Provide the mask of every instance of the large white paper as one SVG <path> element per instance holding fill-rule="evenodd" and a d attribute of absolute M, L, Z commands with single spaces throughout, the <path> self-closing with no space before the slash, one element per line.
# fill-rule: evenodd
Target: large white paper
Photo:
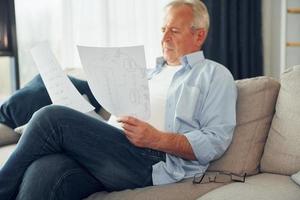
<path fill-rule="evenodd" d="M 78 49 L 82 64 L 88 80 L 89 85 L 96 99 L 107 111 L 116 116 L 128 115 L 137 117 L 141 119 L 146 120 L 150 118 L 150 109 L 149 90 L 146 72 L 146 66 L 145 55 L 143 46 L 123 47 L 90 47 L 78 46 Z"/>
<path fill-rule="evenodd" d="M 60 66 L 54 55 L 50 49 L 49 44 L 45 42 L 39 44 L 31 49 L 31 53 L 44 83 L 53 104 L 58 105 L 66 106 L 81 112 L 86 113 L 93 110 L 95 108 L 85 100 L 78 91 L 64 72 Z"/>

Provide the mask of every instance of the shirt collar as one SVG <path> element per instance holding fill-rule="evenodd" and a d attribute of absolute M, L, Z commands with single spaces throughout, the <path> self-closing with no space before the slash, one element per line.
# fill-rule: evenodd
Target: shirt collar
<path fill-rule="evenodd" d="M 155 71 L 156 71 L 160 72 L 165 64 L 166 62 L 164 58 L 165 57 L 160 57 L 156 58 L 156 67 Z"/>
<path fill-rule="evenodd" d="M 198 52 L 194 52 L 190 54 L 188 54 L 186 55 L 181 58 L 181 62 L 183 66 L 191 68 L 201 61 L 205 59 L 203 52 L 204 51 L 196 51 Z"/>
<path fill-rule="evenodd" d="M 191 68 L 201 61 L 205 59 L 203 52 L 204 51 L 197 51 L 186 55 L 182 57 L 181 58 L 181 63 L 183 68 L 184 68 L 188 67 Z M 156 60 L 156 70 L 160 71 L 166 62 L 163 57 L 158 57 Z"/>

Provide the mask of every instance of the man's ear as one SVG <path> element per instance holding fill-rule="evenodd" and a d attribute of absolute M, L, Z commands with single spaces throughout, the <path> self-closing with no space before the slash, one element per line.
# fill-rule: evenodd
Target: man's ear
<path fill-rule="evenodd" d="M 196 39 L 196 43 L 198 46 L 202 46 L 204 42 L 206 39 L 207 35 L 207 31 L 203 28 L 198 28 L 196 34 L 197 32 Z"/>

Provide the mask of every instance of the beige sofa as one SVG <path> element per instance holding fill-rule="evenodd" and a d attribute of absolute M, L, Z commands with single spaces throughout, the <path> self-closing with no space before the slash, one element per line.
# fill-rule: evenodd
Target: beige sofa
<path fill-rule="evenodd" d="M 295 183 L 289 176 L 300 171 L 300 66 L 288 69 L 282 76 L 281 83 L 269 77 L 260 77 L 236 81 L 238 89 L 237 116 L 237 125 L 231 145 L 221 158 L 211 163 L 208 171 L 220 171 L 238 174 L 248 173 L 245 183 L 232 182 L 219 183 L 193 184 L 191 178 L 178 183 L 166 185 L 149 187 L 110 193 L 104 192 L 95 193 L 85 200 L 116 200 L 120 199 L 133 200 L 141 200 L 145 199 L 150 200 L 208 200 L 247 199 L 274 200 L 300 200 L 300 186 Z M 0 125 L 0 160 L 0 165 L 4 162 L 15 147 L 13 143 L 17 142 L 18 135 L 6 127 Z"/>

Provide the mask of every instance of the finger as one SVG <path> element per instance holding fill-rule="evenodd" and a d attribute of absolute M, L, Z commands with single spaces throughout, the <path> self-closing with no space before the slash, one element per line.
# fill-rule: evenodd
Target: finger
<path fill-rule="evenodd" d="M 117 120 L 118 122 L 125 123 L 133 125 L 137 125 L 139 122 L 140 121 L 136 118 L 131 116 L 121 116 L 123 117 L 119 117 Z"/>
<path fill-rule="evenodd" d="M 121 126 L 124 130 L 128 131 L 135 132 L 137 128 L 136 127 L 136 126 L 126 123 L 122 123 Z"/>
<path fill-rule="evenodd" d="M 126 130 L 124 130 L 125 135 L 131 142 L 133 140 L 134 136 L 135 135 L 131 132 Z"/>

